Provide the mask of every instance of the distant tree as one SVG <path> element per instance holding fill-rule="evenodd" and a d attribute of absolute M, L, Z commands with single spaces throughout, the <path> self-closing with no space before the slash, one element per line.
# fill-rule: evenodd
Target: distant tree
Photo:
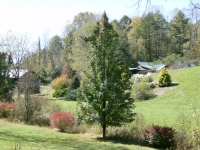
<path fill-rule="evenodd" d="M 7 54 L 9 53 L 0 52 L 0 88 L 1 86 L 0 91 L 0 101 L 11 101 L 11 96 L 12 96 L 10 91 L 11 89 L 11 80 L 9 76 L 10 69 L 12 62 L 11 55 Z"/>
<path fill-rule="evenodd" d="M 82 81 L 78 101 L 78 105 L 77 112 L 80 120 L 83 120 L 87 122 L 94 122 L 96 121 L 101 124 L 103 131 L 103 138 L 107 137 L 106 136 L 106 128 L 109 126 L 119 126 L 125 123 L 133 121 L 134 113 L 133 114 L 134 103 L 133 105 L 134 100 L 130 96 L 130 92 L 127 92 L 127 89 L 130 88 L 129 79 L 129 70 L 123 61 L 118 59 L 115 52 L 115 46 L 118 41 L 118 36 L 109 22 L 106 13 L 104 13 L 101 18 L 101 20 L 97 22 L 90 37 L 82 38 L 87 42 L 89 42 L 90 46 L 90 52 L 88 57 L 90 60 L 91 73 L 86 73 L 86 77 Z"/>
<path fill-rule="evenodd" d="M 116 49 L 115 49 L 117 56 L 118 54 L 119 59 L 123 59 L 126 62 L 128 66 L 131 66 L 132 62 L 132 60 L 131 56 L 129 52 L 129 46 L 130 46 L 128 42 L 126 28 L 126 26 L 122 25 L 116 21 L 112 21 L 111 23 L 113 27 L 113 28 L 118 35 L 118 42 L 116 44 Z"/>
<path fill-rule="evenodd" d="M 124 15 L 119 21 L 119 23 L 122 27 L 126 28 L 131 22 L 131 18 L 127 17 L 129 16 Z"/>
<path fill-rule="evenodd" d="M 188 32 L 189 32 L 188 28 L 189 18 L 186 18 L 185 14 L 181 11 L 179 11 L 175 17 L 171 20 L 169 25 L 171 38 L 173 39 L 174 43 L 174 47 L 175 53 L 179 54 L 183 54 L 183 44 L 187 42 L 188 40 L 189 42 Z"/>
<path fill-rule="evenodd" d="M 56 62 L 58 65 L 61 59 L 61 52 L 63 48 L 62 41 L 62 39 L 57 35 L 53 37 L 52 37 L 49 43 L 49 49 L 50 53 L 49 51 L 51 65 L 51 69 L 55 69 L 56 65 Z"/>

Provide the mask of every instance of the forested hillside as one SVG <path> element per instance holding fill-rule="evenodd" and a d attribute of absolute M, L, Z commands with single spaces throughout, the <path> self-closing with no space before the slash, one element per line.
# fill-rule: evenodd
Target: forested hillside
<path fill-rule="evenodd" d="M 159 11 L 153 10 L 143 15 L 130 18 L 125 14 L 120 20 L 111 20 L 110 22 L 113 26 L 114 30 L 117 32 L 119 41 L 115 48 L 119 58 L 125 60 L 129 67 L 135 67 L 138 60 L 139 61 L 164 61 L 164 58 L 172 54 L 176 54 L 180 57 L 175 59 L 179 59 L 184 63 L 190 60 L 198 58 L 200 54 L 199 49 L 199 21 L 198 16 L 199 10 L 196 10 L 191 17 L 182 11 L 178 11 L 171 20 L 167 20 L 165 16 Z M 39 37 L 37 42 L 30 44 L 30 36 L 27 34 L 19 35 L 15 35 L 11 32 L 1 36 L 1 51 L 7 51 L 12 55 L 14 64 L 13 68 L 21 68 L 35 71 L 47 82 L 67 72 L 62 72 L 67 67 L 77 74 L 81 80 L 82 73 L 88 70 L 89 61 L 87 57 L 88 53 L 89 45 L 83 41 L 83 37 L 88 37 L 91 33 L 96 22 L 100 17 L 100 15 L 89 12 L 81 12 L 75 16 L 72 22 L 67 24 L 64 29 L 62 36 L 56 35 L 50 38 L 46 32 L 43 37 Z M 163 63 L 170 63 L 168 60 Z M 27 60 L 30 63 L 27 65 Z"/>

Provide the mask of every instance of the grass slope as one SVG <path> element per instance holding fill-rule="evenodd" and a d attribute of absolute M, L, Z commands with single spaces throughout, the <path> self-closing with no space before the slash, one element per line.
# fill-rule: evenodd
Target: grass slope
<path fill-rule="evenodd" d="M 178 83 L 178 85 L 172 90 L 154 99 L 142 102 L 135 102 L 136 107 L 135 112 L 143 114 L 147 120 L 149 124 L 157 124 L 162 125 L 173 126 L 178 123 L 177 122 L 180 113 L 188 114 L 192 114 L 192 107 L 193 105 L 199 108 L 200 104 L 199 99 L 200 101 L 200 93 L 199 95 L 200 87 L 200 67 L 192 67 L 194 68 L 181 69 L 168 71 L 171 77 L 173 82 Z M 158 73 L 153 75 L 153 79 L 158 79 L 159 74 Z"/>
<path fill-rule="evenodd" d="M 97 137 L 91 135 L 75 134 L 60 133 L 55 131 L 55 130 L 48 128 L 33 126 L 24 125 L 20 124 L 15 124 L 7 122 L 1 119 L 0 122 L 0 149 L 3 150 L 15 149 L 16 150 L 114 150 L 112 149 L 119 150 L 150 150 L 151 148 L 146 147 L 142 147 L 135 145 L 116 143 L 109 141 L 106 142 L 98 140 Z"/>

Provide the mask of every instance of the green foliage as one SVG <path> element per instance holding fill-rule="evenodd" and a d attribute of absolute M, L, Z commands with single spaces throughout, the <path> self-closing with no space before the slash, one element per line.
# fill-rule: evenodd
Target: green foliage
<path fill-rule="evenodd" d="M 48 68 L 47 68 L 43 66 L 42 66 L 37 73 L 38 74 L 40 78 L 42 83 L 50 83 L 50 80 L 48 76 L 49 76 L 49 72 Z"/>
<path fill-rule="evenodd" d="M 9 53 L 0 52 L 0 88 L 1 86 L 0 91 L 0 101 L 11 101 L 12 95 L 13 94 L 9 91 L 12 89 L 12 85 L 11 80 L 9 77 L 9 73 L 12 62 L 11 55 L 7 54 Z"/>
<path fill-rule="evenodd" d="M 66 93 L 65 98 L 65 100 L 70 101 L 76 101 L 77 99 L 77 89 L 73 89 L 75 90 L 70 90 Z"/>
<path fill-rule="evenodd" d="M 73 89 L 71 90 L 76 89 L 80 87 L 80 81 L 77 75 L 73 76 L 73 78 L 71 80 L 70 85 L 70 89 Z"/>
<path fill-rule="evenodd" d="M 189 18 L 186 18 L 186 15 L 181 11 L 179 11 L 176 15 L 170 22 L 169 26 L 170 31 L 170 35 L 173 40 L 174 43 L 173 48 L 175 53 L 178 54 L 183 54 L 183 44 L 187 42 L 188 40 L 189 42 L 189 39 L 187 35 L 188 31 L 189 27 L 188 29 Z"/>
<path fill-rule="evenodd" d="M 171 78 L 171 77 L 167 71 L 166 68 L 163 68 L 160 73 L 158 80 L 158 84 L 161 88 L 162 87 L 170 86 L 172 81 Z"/>
<path fill-rule="evenodd" d="M 156 95 L 152 93 L 150 84 L 149 84 L 145 82 L 139 82 L 141 83 L 136 83 L 132 85 L 132 91 L 131 89 L 132 95 L 132 96 L 134 99 L 139 101 L 148 100 L 156 97 Z"/>
<path fill-rule="evenodd" d="M 64 97 L 67 93 L 69 90 L 69 88 L 64 88 L 60 89 L 55 90 L 54 94 L 53 92 L 53 97 L 57 98 L 62 97 Z"/>
<path fill-rule="evenodd" d="M 50 74 L 51 78 L 54 79 L 59 76 L 61 75 L 62 68 L 61 65 L 56 65 L 55 68 L 51 69 Z"/>
<path fill-rule="evenodd" d="M 80 36 L 80 35 L 86 37 L 90 35 L 92 31 L 94 24 L 95 26 L 95 22 L 98 18 L 98 15 L 88 12 L 87 12 L 80 13 L 74 17 L 72 24 L 69 24 L 66 28 L 66 38 L 65 36 L 63 40 L 65 47 L 65 53 L 67 53 L 68 60 L 73 60 L 69 62 L 71 62 L 71 66 L 73 70 L 75 70 L 82 75 L 84 71 L 89 71 L 88 68 L 90 61 L 88 61 L 86 56 L 88 55 L 89 51 L 89 44 L 84 41 Z"/>
<path fill-rule="evenodd" d="M 100 21 L 96 24 L 90 37 L 85 37 L 83 38 L 85 41 L 90 43 L 90 55 L 87 57 L 91 59 L 90 61 L 91 73 L 86 74 L 86 78 L 82 81 L 78 98 L 78 105 L 77 112 L 79 120 L 87 122 L 97 122 L 101 124 L 103 131 L 103 136 L 105 139 L 106 133 L 106 126 L 119 126 L 127 122 L 133 121 L 134 113 L 132 112 L 134 107 L 133 100 L 130 96 L 130 92 L 125 92 L 130 84 L 128 75 L 129 71 L 128 67 L 126 66 L 124 62 L 120 61 L 116 55 L 115 50 L 115 44 L 116 46 L 118 36 L 113 29 L 112 25 L 108 21 L 106 13 L 104 13 Z"/>

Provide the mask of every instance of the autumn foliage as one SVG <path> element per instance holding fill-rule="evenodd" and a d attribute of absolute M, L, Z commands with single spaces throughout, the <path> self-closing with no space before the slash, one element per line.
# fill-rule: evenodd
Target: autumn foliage
<path fill-rule="evenodd" d="M 56 127 L 57 128 L 62 132 L 66 131 L 66 129 L 73 127 L 73 126 L 75 122 L 75 118 L 71 113 L 67 112 L 68 113 L 64 112 L 57 112 L 53 114 L 50 118 L 50 124 L 52 127 Z"/>

